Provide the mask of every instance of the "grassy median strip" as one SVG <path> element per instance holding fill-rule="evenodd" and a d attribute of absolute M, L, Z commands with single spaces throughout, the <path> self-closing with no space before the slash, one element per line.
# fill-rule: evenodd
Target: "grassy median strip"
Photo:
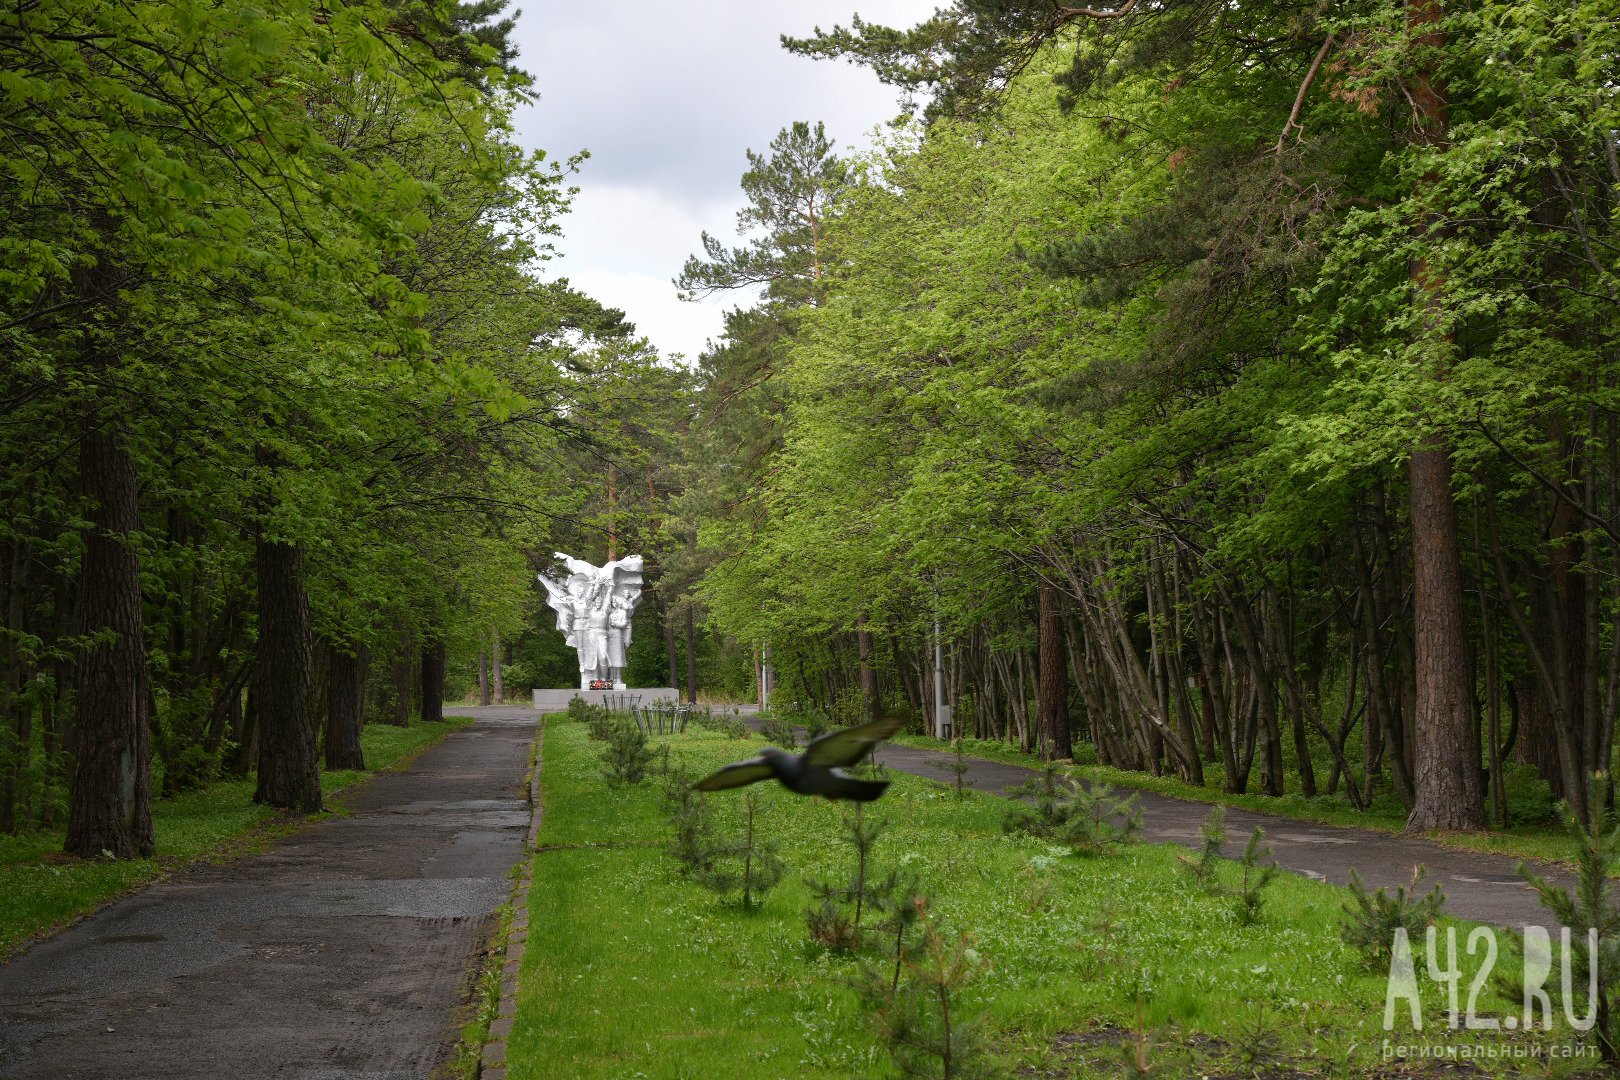
<path fill-rule="evenodd" d="M 62 831 L 44 831 L 0 837 L 0 957 L 7 956 L 39 934 L 70 921 L 118 895 L 192 861 L 222 854 L 238 841 L 264 835 L 263 826 L 284 816 L 253 802 L 254 780 L 218 781 L 204 789 L 153 801 L 154 830 L 158 853 L 154 859 L 84 861 L 61 856 Z M 366 758 L 374 770 L 387 768 L 471 721 L 468 717 L 451 717 L 442 722 L 414 723 L 408 728 L 377 724 L 367 725 L 361 736 Z M 323 771 L 322 788 L 329 793 L 364 779 L 370 773 L 355 770 Z"/>
<path fill-rule="evenodd" d="M 1005 801 L 976 793 L 959 800 L 935 781 L 891 773 L 895 785 L 865 813 L 890 822 L 876 846 L 874 873 L 916 872 L 937 925 L 966 933 L 989 968 L 961 992 L 964 1011 L 988 1010 L 995 1075 L 1119 1076 L 1123 1053 L 1143 1053 L 1178 1067 L 1165 1075 L 1251 1075 L 1259 1062 L 1296 1070 L 1292 1075 L 1368 1075 L 1379 1057 L 1387 970 L 1368 970 L 1339 934 L 1345 890 L 1284 873 L 1269 887 L 1258 924 L 1242 926 L 1230 899 L 1195 887 L 1174 846 L 1140 845 L 1095 858 L 1001 829 Z M 584 726 L 556 718 L 548 725 L 542 781 L 545 814 L 530 894 L 530 934 L 507 1063 L 513 1079 L 721 1077 L 732 1080 L 893 1076 L 888 1050 L 850 985 L 859 963 L 809 944 L 803 912 L 813 900 L 803 878 L 842 879 L 851 873 L 850 845 L 840 841 L 844 806 L 795 796 L 767 783 L 758 825 L 791 866 L 786 880 L 753 912 L 721 899 L 681 875 L 673 856 L 655 845 L 667 836 L 658 778 L 634 787 L 610 788 L 603 778 L 601 743 L 589 742 Z M 673 759 L 693 775 L 755 753 L 761 742 L 709 731 L 667 738 Z M 743 792 L 711 796 L 726 830 L 739 832 Z M 1444 995 L 1425 979 L 1426 1031 L 1440 1023 Z M 1506 1007 L 1488 979 L 1477 1002 L 1482 1013 Z M 1464 996 L 1479 959 L 1461 955 Z M 1221 871 L 1230 880 L 1240 869 L 1228 861 Z"/>

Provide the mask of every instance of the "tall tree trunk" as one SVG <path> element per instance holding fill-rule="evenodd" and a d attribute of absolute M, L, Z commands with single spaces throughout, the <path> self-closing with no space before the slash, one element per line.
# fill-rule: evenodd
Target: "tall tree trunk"
<path fill-rule="evenodd" d="M 687 674 L 687 699 L 690 703 L 697 704 L 698 690 L 695 656 L 695 614 L 692 605 L 688 604 L 685 613 L 686 662 Z"/>
<path fill-rule="evenodd" d="M 253 693 L 258 706 L 259 744 L 258 786 L 253 800 L 267 805 L 310 813 L 322 808 L 315 725 L 308 712 L 312 658 L 309 605 L 304 576 L 304 552 L 299 545 L 276 542 L 260 536 L 256 546 L 258 601 L 258 658 Z"/>
<path fill-rule="evenodd" d="M 6 615 L 5 626 L 10 632 L 7 638 L 0 696 L 0 736 L 9 742 L 8 752 L 0 755 L 0 833 L 14 833 L 29 822 L 28 799 L 32 733 L 32 706 L 23 693 L 22 655 L 19 636 L 25 632 L 27 544 L 20 536 L 11 542 L 8 564 Z M 14 719 L 14 725 L 5 724 L 6 719 Z"/>
<path fill-rule="evenodd" d="M 486 707 L 491 704 L 491 690 L 489 674 L 490 663 L 488 654 L 481 650 L 478 656 L 478 671 L 479 705 Z"/>
<path fill-rule="evenodd" d="M 1415 695 L 1412 728 L 1415 802 L 1408 820 L 1409 831 L 1484 829 L 1478 729 L 1473 716 L 1473 685 L 1461 564 L 1459 525 L 1452 488 L 1450 455 L 1445 436 L 1437 431 L 1425 437 L 1409 458 L 1409 518 L 1412 535 L 1415 662 Z M 1448 119 L 1444 85 L 1432 67 L 1415 72 L 1409 92 L 1416 114 L 1419 141 L 1438 147 L 1447 141 Z M 1408 23 L 1415 31 L 1431 31 L 1442 17 L 1442 0 L 1408 0 Z M 1421 259 L 1413 261 L 1411 273 L 1424 305 L 1436 308 L 1442 284 Z M 1426 32 L 1417 41 L 1434 49 L 1445 43 L 1439 32 Z M 1438 327 L 1425 332 L 1440 335 Z"/>
<path fill-rule="evenodd" d="M 681 683 L 679 672 L 678 653 L 675 626 L 673 616 L 673 607 L 667 599 L 663 603 L 663 610 L 667 657 L 668 677 L 668 687 L 676 691 L 676 698 L 679 699 Z"/>
<path fill-rule="evenodd" d="M 859 660 L 859 678 L 862 694 L 862 713 L 867 720 L 876 720 L 879 712 L 879 698 L 876 673 L 872 664 L 873 636 L 866 626 L 866 619 L 863 615 L 856 622 L 857 649 Z"/>
<path fill-rule="evenodd" d="M 1468 628 L 1463 589 L 1458 520 L 1451 484 L 1451 462 L 1442 440 L 1432 437 L 1413 453 L 1409 462 L 1414 589 L 1414 637 L 1416 644 L 1416 710 L 1413 721 L 1415 803 L 1407 822 L 1409 831 L 1483 829 L 1484 825 L 1478 729 L 1473 716 L 1473 682 L 1468 650 Z"/>
<path fill-rule="evenodd" d="M 352 654 L 342 647 L 333 646 L 329 671 L 328 712 L 325 744 L 325 762 L 328 769 L 366 769 L 360 740 L 362 707 L 365 678 L 365 665 L 362 656 Z"/>
<path fill-rule="evenodd" d="M 1037 588 L 1038 620 L 1038 719 L 1039 739 L 1044 760 L 1071 759 L 1073 752 L 1067 712 L 1068 685 L 1065 642 L 1065 620 L 1058 591 L 1044 580 Z"/>
<path fill-rule="evenodd" d="M 97 858 L 108 852 L 117 858 L 147 857 L 155 853 L 150 806 L 150 740 L 140 568 L 134 537 L 139 528 L 138 481 L 133 461 L 116 430 L 87 425 L 81 440 L 81 481 L 87 502 L 80 580 L 79 632 L 98 639 L 80 658 L 75 739 L 76 754 L 64 851 L 87 858 Z"/>
<path fill-rule="evenodd" d="M 492 646 L 491 659 L 492 667 L 493 699 L 496 704 L 504 705 L 506 701 L 503 671 L 503 652 L 501 640 L 498 628 L 494 628 L 492 632 Z"/>
<path fill-rule="evenodd" d="M 405 727 L 409 726 L 411 711 L 413 672 L 411 635 L 404 622 L 400 621 L 397 625 L 398 637 L 392 668 L 393 693 L 394 697 L 391 722 L 394 726 Z"/>
<path fill-rule="evenodd" d="M 447 651 L 445 643 L 431 635 L 421 654 L 420 690 L 421 698 L 421 717 L 424 722 L 442 722 L 444 718 L 443 710 L 446 679 L 446 669 Z"/>

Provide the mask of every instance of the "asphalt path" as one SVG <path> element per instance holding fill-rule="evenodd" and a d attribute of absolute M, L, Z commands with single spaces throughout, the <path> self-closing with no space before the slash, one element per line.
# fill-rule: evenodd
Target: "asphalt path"
<path fill-rule="evenodd" d="M 1279 867 L 1312 879 L 1346 885 L 1353 869 L 1372 888 L 1410 886 L 1417 866 L 1427 870 L 1420 888 L 1425 891 L 1439 883 L 1448 898 L 1443 911 L 1458 918 L 1516 929 L 1529 925 L 1555 926 L 1556 922 L 1518 874 L 1519 858 L 1459 850 L 1430 840 L 1365 829 L 1337 827 L 1230 807 L 1226 811 L 1227 842 L 1222 854 L 1239 858 L 1254 827 L 1260 827 Z M 1211 812 L 1210 804 L 1171 797 L 1118 785 L 1118 798 L 1135 793 L 1142 811 L 1143 838 L 1150 842 L 1175 842 L 1191 848 L 1199 847 L 1199 828 Z M 952 758 L 945 748 L 930 751 L 888 742 L 877 751 L 874 759 L 888 768 L 944 782 L 955 782 L 953 775 L 933 766 Z M 969 757 L 965 779 L 975 790 L 1000 795 L 1040 774 L 1038 769 Z M 1531 870 L 1552 882 L 1572 887 L 1574 877 L 1557 865 L 1531 859 Z M 748 722 L 757 729 L 763 723 L 751 718 Z"/>
<path fill-rule="evenodd" d="M 1444 912 L 1459 918 L 1518 929 L 1526 925 L 1557 925 L 1516 872 L 1520 859 L 1455 849 L 1428 840 L 1363 829 L 1336 827 L 1228 807 L 1225 815 L 1229 841 L 1222 854 L 1239 857 L 1254 827 L 1261 826 L 1279 867 L 1316 880 L 1347 885 L 1352 868 L 1370 887 L 1410 885 L 1415 866 L 1427 868 L 1423 891 L 1438 883 L 1448 896 Z M 1199 844 L 1199 828 L 1211 810 L 1210 804 L 1171 798 L 1138 789 L 1115 787 L 1119 798 L 1135 792 L 1142 810 L 1143 837 L 1150 842 L 1173 842 L 1196 848 Z M 886 743 L 876 753 L 877 762 L 899 771 L 954 783 L 954 777 L 929 763 L 949 760 L 949 753 Z M 966 776 L 977 790 L 999 795 L 1039 774 L 1038 770 L 970 757 Z M 1531 867 L 1544 877 L 1569 886 L 1572 876 L 1556 866 L 1535 861 Z"/>
<path fill-rule="evenodd" d="M 477 961 L 511 888 L 506 873 L 520 860 L 530 810 L 523 783 L 537 718 L 532 709 L 475 709 L 478 719 L 397 771 L 385 772 L 341 797 L 350 814 L 313 821 L 261 853 L 185 871 L 110 906 L 0 967 L 0 1077 L 47 1080 L 156 1080 L 160 1078 L 231 1078 L 235 1080 L 427 1080 L 450 1062 Z"/>

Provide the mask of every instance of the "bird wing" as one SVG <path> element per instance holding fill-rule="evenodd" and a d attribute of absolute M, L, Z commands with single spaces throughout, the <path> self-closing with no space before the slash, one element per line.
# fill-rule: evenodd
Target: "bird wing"
<path fill-rule="evenodd" d="M 726 766 L 709 776 L 692 784 L 694 790 L 715 791 L 739 787 L 774 778 L 777 771 L 763 758 L 755 758 Z"/>
<path fill-rule="evenodd" d="M 806 764 L 814 766 L 835 767 L 852 765 L 858 762 L 873 746 L 890 738 L 898 732 L 903 723 L 902 717 L 891 716 L 854 727 L 835 730 L 819 737 L 809 743 L 803 755 Z"/>

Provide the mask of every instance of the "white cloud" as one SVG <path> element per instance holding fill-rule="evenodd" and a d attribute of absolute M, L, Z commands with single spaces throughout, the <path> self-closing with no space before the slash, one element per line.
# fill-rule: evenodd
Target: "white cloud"
<path fill-rule="evenodd" d="M 665 277 L 590 266 L 567 275 L 574 287 L 608 306 L 623 309 L 636 325 L 638 335 L 649 338 L 663 355 L 684 354 L 687 363 L 694 363 L 709 339 L 718 337 L 722 328 L 724 310 L 737 302 L 735 298 L 729 304 L 713 299 L 698 303 L 680 301 Z"/>
<path fill-rule="evenodd" d="M 584 4 L 548 0 L 526 3 L 516 31 L 521 65 L 534 75 L 542 101 L 516 118 L 520 141 L 560 158 L 584 148 L 592 152 L 576 181 L 581 190 L 556 247 L 566 256 L 549 267 L 589 294 L 624 311 L 661 350 L 695 357 L 707 338 L 719 334 L 723 311 L 741 298 L 722 297 L 695 304 L 677 302 L 671 283 L 704 230 L 732 243 L 746 149 L 764 150 L 777 131 L 797 120 L 822 120 L 844 150 L 862 143 L 864 134 L 896 113 L 895 93 L 862 68 L 795 57 L 779 48 L 778 34 L 807 35 L 814 26 L 845 22 L 856 8 L 869 20 L 907 26 L 930 15 L 936 0 L 808 0 L 790 5 L 730 0 L 692 0 L 678 5 L 642 0 Z"/>

